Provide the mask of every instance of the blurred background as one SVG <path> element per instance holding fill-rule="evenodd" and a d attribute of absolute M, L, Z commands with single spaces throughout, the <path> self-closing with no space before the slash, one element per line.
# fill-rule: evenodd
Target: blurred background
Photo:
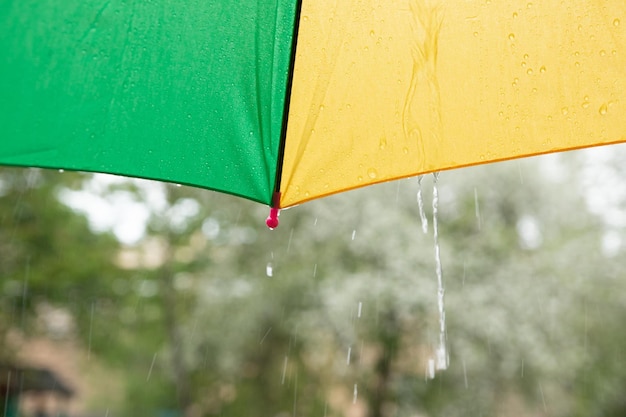
<path fill-rule="evenodd" d="M 617 145 L 443 172 L 439 175 L 398 181 L 333 196 L 282 212 L 280 227 L 270 232 L 264 224 L 267 207 L 219 193 L 170 184 L 72 172 L 10 168 L 0 168 L 0 416 L 264 417 L 317 416 L 377 417 L 488 416 L 626 416 L 626 280 L 623 257 L 626 252 L 626 147 Z M 437 211 L 438 239 L 445 289 L 446 342 L 450 365 L 445 370 L 431 370 L 440 338 L 433 211 Z M 422 222 L 417 195 L 422 194 L 426 224 Z M 432 208 L 435 189 L 439 205 Z"/>

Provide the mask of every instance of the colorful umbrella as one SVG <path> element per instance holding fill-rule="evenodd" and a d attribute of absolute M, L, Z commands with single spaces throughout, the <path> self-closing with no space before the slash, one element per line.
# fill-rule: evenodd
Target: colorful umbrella
<path fill-rule="evenodd" d="M 101 0 L 5 0 L 0 6 L 0 158 L 2 164 L 104 172 L 163 180 L 222 191 L 281 208 L 357 187 L 435 171 L 562 150 L 626 141 L 626 3 L 621 0 L 539 1 L 347 0 L 165 1 Z"/>

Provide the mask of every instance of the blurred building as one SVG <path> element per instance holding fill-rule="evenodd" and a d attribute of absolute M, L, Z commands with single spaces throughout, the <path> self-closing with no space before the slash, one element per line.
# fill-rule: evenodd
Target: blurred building
<path fill-rule="evenodd" d="M 55 373 L 48 369 L 13 365 L 9 364 L 0 364 L 0 404 L 4 417 L 17 417 L 20 413 L 20 404 L 26 401 L 32 404 L 32 417 L 49 417 L 67 414 L 67 407 L 70 400 L 74 395 L 74 390 L 59 378 Z"/>

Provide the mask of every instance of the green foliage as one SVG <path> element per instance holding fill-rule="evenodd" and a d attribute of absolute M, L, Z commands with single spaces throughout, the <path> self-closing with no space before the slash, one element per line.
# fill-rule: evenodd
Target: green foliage
<path fill-rule="evenodd" d="M 621 273 L 623 226 L 613 220 L 626 205 L 610 188 L 603 196 L 588 178 L 587 164 L 574 154 L 546 160 L 534 159 L 442 173 L 439 182 L 439 237 L 444 270 L 449 368 L 428 379 L 427 368 L 438 341 L 437 295 L 432 227 L 432 178 L 426 176 L 420 185 L 431 224 L 427 235 L 423 233 L 415 197 L 419 186 L 415 179 L 394 182 L 323 199 L 281 213 L 281 227 L 271 232 L 262 225 L 268 209 L 230 196 L 171 185 L 128 182 L 100 191 L 102 199 L 122 193 L 134 201 L 149 201 L 147 187 L 161 197 L 147 207 L 150 213 L 144 238 L 135 245 L 120 245 L 109 232 L 91 233 L 85 218 L 66 208 L 56 197 L 62 187 L 88 191 L 89 175 L 6 170 L 0 177 L 1 250 L 3 283 L 2 316 L 5 328 L 21 326 L 35 316 L 38 304 L 49 303 L 70 310 L 78 326 L 76 336 L 91 353 L 125 374 L 127 389 L 126 415 L 153 415 L 170 412 L 192 416 L 269 416 L 307 415 L 383 417 L 425 415 L 572 416 L 623 415 L 626 369 L 621 323 L 626 315 L 626 284 Z M 589 192 L 612 203 L 610 214 L 594 209 Z M 620 163 L 603 167 L 612 176 L 624 178 Z M 549 174 L 559 167 L 570 174 L 561 176 Z M 619 243 L 606 251 L 607 236 Z M 27 298 L 21 291 L 27 275 Z"/>

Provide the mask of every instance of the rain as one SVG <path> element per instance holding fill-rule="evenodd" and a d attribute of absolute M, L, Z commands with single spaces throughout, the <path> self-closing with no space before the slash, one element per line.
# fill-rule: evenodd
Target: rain
<path fill-rule="evenodd" d="M 258 0 L 252 8 L 249 2 L 100 2 L 23 0 L 2 2 L 0 16 L 0 417 L 415 417 L 460 416 L 622 417 L 626 415 L 626 284 L 623 261 L 626 251 L 626 101 L 625 8 L 622 0 L 561 2 L 409 0 L 405 2 Z"/>
<path fill-rule="evenodd" d="M 457 170 L 370 187 L 322 199 L 281 213 L 281 226 L 271 231 L 263 224 L 267 208 L 218 193 L 188 187 L 99 175 L 4 167 L 0 173 L 3 268 L 1 326 L 3 364 L 1 375 L 7 387 L 49 371 L 56 384 L 45 389 L 23 389 L 20 405 L 21 415 L 112 416 L 240 416 L 254 409 L 262 416 L 332 416 L 541 415 L 552 416 L 589 415 L 594 409 L 615 416 L 624 412 L 623 394 L 626 378 L 621 323 L 626 316 L 626 284 L 620 275 L 626 201 L 622 161 L 626 154 L 623 144 L 604 149 L 592 149 Z M 423 216 L 432 226 L 423 234 Z"/>

